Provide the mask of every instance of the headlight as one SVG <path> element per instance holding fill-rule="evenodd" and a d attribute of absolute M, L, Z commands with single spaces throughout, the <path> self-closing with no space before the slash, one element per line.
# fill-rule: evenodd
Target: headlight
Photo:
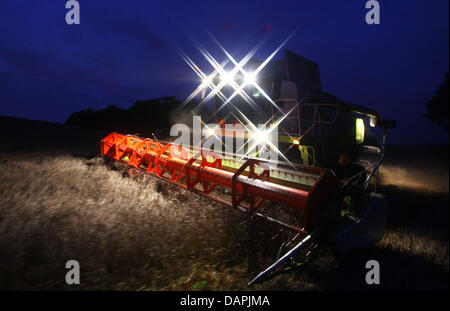
<path fill-rule="evenodd" d="M 232 74 L 225 72 L 222 74 L 221 74 L 220 78 L 222 82 L 222 83 L 227 84 L 231 84 L 231 82 L 232 82 L 234 78 Z"/>
<path fill-rule="evenodd" d="M 201 87 L 203 88 L 207 87 L 211 84 L 212 80 L 213 79 L 209 76 L 205 76 L 202 81 L 202 83 Z"/>
<path fill-rule="evenodd" d="M 215 135 L 215 129 L 213 128 L 208 128 L 206 131 L 206 132 L 207 137 L 210 137 Z"/>
<path fill-rule="evenodd" d="M 256 144 L 258 144 L 265 143 L 269 141 L 270 135 L 269 131 L 265 129 L 257 129 L 253 132 L 252 132 L 250 136 L 252 140 L 254 140 Z"/>
<path fill-rule="evenodd" d="M 247 85 L 253 85 L 257 82 L 256 78 L 256 74 L 254 73 L 247 73 L 245 76 L 244 84 Z"/>

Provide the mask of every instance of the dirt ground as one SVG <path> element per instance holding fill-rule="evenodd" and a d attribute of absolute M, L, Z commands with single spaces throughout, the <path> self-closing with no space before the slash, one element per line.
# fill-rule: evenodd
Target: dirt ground
<path fill-rule="evenodd" d="M 133 177 L 105 165 L 99 155 L 99 141 L 108 134 L 100 131 L 0 116 L 0 290 L 65 290 L 69 289 L 100 290 L 361 290 L 448 289 L 449 252 L 448 227 L 448 146 L 389 146 L 385 163 L 380 171 L 378 191 L 388 195 L 389 207 L 387 228 L 381 241 L 368 249 L 341 255 L 324 246 L 316 253 L 314 259 L 300 268 L 281 273 L 269 280 L 251 288 L 246 283 L 275 259 L 277 248 L 276 240 L 268 241 L 278 229 L 259 220 L 242 224 L 248 216 L 150 176 L 145 178 Z M 81 285 L 70 288 L 65 282 L 65 262 L 71 259 L 79 260 L 81 270 Z M 371 259 L 379 260 L 382 283 L 376 287 L 365 284 L 365 262 Z"/>

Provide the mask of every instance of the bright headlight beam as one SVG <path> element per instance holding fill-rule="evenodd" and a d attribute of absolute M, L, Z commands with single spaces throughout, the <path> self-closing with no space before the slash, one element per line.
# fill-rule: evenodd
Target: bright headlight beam
<path fill-rule="evenodd" d="M 227 79 L 223 79 L 215 88 L 214 90 L 210 92 L 204 100 L 205 101 L 209 100 L 215 95 L 218 90 L 220 90 L 228 83 L 235 91 L 231 96 L 227 98 L 214 114 L 221 110 L 224 107 L 237 95 L 240 95 L 247 103 L 251 105 L 256 109 L 260 110 L 256 104 L 251 98 L 243 89 L 243 86 L 239 86 L 234 80 Z M 226 74 L 234 76 L 237 73 L 239 66 L 237 66 L 231 71 L 227 73 L 225 71 L 210 54 L 206 51 L 200 51 L 205 56 L 212 66 L 216 68 L 224 75 Z M 244 58 L 240 64 L 245 64 L 250 58 Z"/>
<path fill-rule="evenodd" d="M 253 85 L 257 83 L 256 74 L 252 72 L 253 73 L 248 73 L 244 74 L 244 85 Z"/>
<path fill-rule="evenodd" d="M 270 138 L 270 134 L 269 130 L 265 129 L 256 129 L 255 131 L 251 133 L 251 137 L 255 142 L 257 144 L 264 144 L 268 142 Z"/>
<path fill-rule="evenodd" d="M 243 68 L 246 64 L 256 52 L 259 47 L 258 45 L 252 50 L 238 63 L 223 47 L 214 37 L 210 34 L 213 39 L 227 56 L 235 66 L 232 70 L 228 72 L 224 70 L 224 64 L 219 64 L 207 50 L 198 43 L 196 45 L 200 52 L 213 67 L 214 69 L 214 76 L 218 74 L 221 78 L 219 84 L 207 83 L 209 81 L 197 66 L 191 61 L 190 62 L 186 61 L 197 74 L 201 76 L 203 83 L 197 88 L 201 90 L 205 87 L 206 83 L 212 91 L 201 101 L 199 105 L 205 103 L 218 93 L 223 102 L 223 103 L 214 114 L 223 108 L 228 102 L 231 106 L 231 101 L 236 95 L 240 95 L 244 100 L 256 109 L 260 109 L 253 100 L 243 89 L 245 85 L 252 85 L 279 111 L 285 115 L 277 123 L 276 127 L 292 110 L 286 114 L 278 106 L 257 83 L 256 76 L 270 61 L 295 33 L 295 30 L 291 35 L 287 37 L 273 53 L 252 73 L 247 73 Z M 226 98 L 221 91 L 225 85 L 230 85 L 235 91 L 230 97 Z M 233 78 L 240 70 L 244 77 L 244 82 L 239 86 Z M 284 155 L 280 153 L 278 149 L 269 142 L 286 161 L 290 163 Z M 244 115 L 233 104 L 232 106 L 242 115 Z M 192 95 L 198 94 L 200 90 L 195 90 Z M 258 129 L 254 126 L 250 126 L 253 130 Z M 253 125 L 250 121 L 246 123 Z M 269 133 L 273 130 L 273 126 Z M 192 37 L 191 40 L 195 41 Z M 190 100 L 192 96 L 188 99 Z"/>
<path fill-rule="evenodd" d="M 222 82 L 226 85 L 231 85 L 231 84 L 234 80 L 234 75 L 232 73 L 224 72 L 224 73 L 220 75 L 220 78 Z"/>
<path fill-rule="evenodd" d="M 201 88 L 203 88 L 207 87 L 211 85 L 212 81 L 213 78 L 210 76 L 205 76 L 202 81 Z"/>
<path fill-rule="evenodd" d="M 237 73 L 237 68 L 235 68 L 229 72 L 228 73 L 224 70 L 222 65 L 217 62 L 206 49 L 205 49 L 200 45 L 197 46 L 197 47 L 201 53 L 206 59 L 220 75 L 225 75 L 227 74 L 233 76 Z M 200 105 L 208 101 L 215 95 L 220 92 L 222 88 L 226 85 L 227 81 L 234 89 L 236 84 L 233 80 L 229 81 L 227 78 L 225 83 L 222 79 L 220 82 L 217 86 L 215 86 L 211 92 L 201 101 L 199 105 Z"/>
<path fill-rule="evenodd" d="M 239 121 L 249 133 L 254 133 L 259 130 L 240 110 L 235 107 L 235 108 L 243 119 L 244 119 L 246 123 Z M 265 145 L 276 151 L 294 170 L 299 170 L 295 166 L 270 140 L 266 141 Z M 294 106 L 291 110 L 278 120 L 269 127 L 266 131 L 265 135 L 267 134 L 270 139 L 270 134 L 274 129 L 278 127 L 281 122 L 294 110 L 296 106 Z M 252 152 L 258 144 L 256 144 L 250 149 L 249 147 L 247 151 L 241 158 L 242 159 Z M 273 115 L 264 125 L 265 127 L 273 119 Z M 247 145 L 248 141 L 239 149 L 239 151 Z M 239 120 L 239 116 L 234 117 Z"/>
<path fill-rule="evenodd" d="M 238 69 L 240 71 L 246 76 L 247 72 L 243 68 L 243 67 L 253 55 L 256 52 L 254 48 L 243 60 L 247 60 L 242 65 L 242 60 L 239 64 L 231 55 L 218 41 L 215 37 L 210 34 L 212 38 L 220 48 Z M 257 75 L 268 63 L 279 51 L 289 40 L 295 33 L 295 31 L 285 39 L 275 51 L 270 54 L 268 58 L 257 68 L 253 74 Z M 281 108 L 270 98 L 264 90 L 255 83 L 252 83 L 260 93 L 279 111 L 282 112 Z M 246 92 L 240 90 L 238 93 L 241 95 Z M 243 96 L 246 101 L 248 100 Z M 248 98 L 248 95 L 246 94 Z M 245 82 L 244 85 L 245 87 Z"/>
<path fill-rule="evenodd" d="M 182 104 L 184 106 L 189 102 L 196 96 L 206 87 L 208 87 L 213 90 L 215 89 L 215 85 L 212 81 L 218 73 L 218 69 L 216 69 L 208 76 L 202 72 L 200 68 L 182 51 L 178 50 L 179 54 L 192 70 L 202 79 L 202 83 L 188 96 Z M 226 100 L 225 96 L 222 92 L 218 91 L 215 93 L 224 101 Z M 224 66 L 229 62 L 226 60 L 220 66 Z M 208 82 L 209 82 L 206 86 L 203 82 Z"/>
<path fill-rule="evenodd" d="M 235 67 L 232 71 L 234 74 L 241 70 L 245 77 L 246 73 L 243 68 L 246 64 L 256 52 L 262 44 L 263 40 L 259 42 L 257 46 L 253 49 L 238 63 L 224 47 L 218 41 L 212 34 L 208 32 L 212 38 L 217 44 L 227 57 L 232 61 Z M 256 109 L 260 109 L 253 100 L 243 89 L 246 84 L 239 86 L 234 80 L 230 85 L 234 88 L 235 92 L 228 99 L 219 109 L 220 110 L 234 97 L 239 94 L 248 104 L 254 106 L 252 107 Z"/>
<path fill-rule="evenodd" d="M 240 95 L 248 102 L 255 103 L 247 98 L 249 96 L 242 90 L 245 83 L 240 86 L 234 81 L 230 81 L 228 74 L 235 75 L 239 70 L 245 74 L 248 74 L 242 68 L 250 58 L 254 51 L 253 51 L 238 63 L 231 56 L 227 51 L 227 55 L 233 63 L 237 64 L 233 70 L 227 73 L 223 68 L 224 65 L 219 64 L 204 48 L 200 47 L 198 48 L 203 55 L 214 68 L 214 72 L 227 77 L 216 86 L 211 89 L 213 89 L 203 101 L 206 101 L 219 92 L 226 83 L 228 83 L 236 90 L 229 98 L 225 100 L 219 110 L 233 99 L 236 95 Z M 275 150 L 289 163 L 292 165 L 290 161 L 268 140 L 264 138 L 269 138 L 270 132 L 277 126 L 292 112 L 295 107 L 293 107 L 289 112 L 285 114 L 281 111 L 284 115 L 274 126 L 262 135 L 258 135 L 261 141 L 266 140 L 269 146 Z M 259 129 L 250 122 L 237 108 L 233 106 L 239 113 L 242 116 L 247 120 L 245 128 L 250 132 L 258 131 Z M 270 99 L 264 91 L 255 83 L 256 86 L 266 98 Z M 272 58 L 276 53 L 284 44 L 289 38 L 276 50 L 268 58 Z M 263 66 L 259 66 L 256 72 L 251 73 L 254 75 L 261 70 L 262 70 Z M 273 117 L 265 123 L 267 124 L 273 118 Z M 265 61 L 266 65 L 270 59 Z M 247 154 L 252 151 L 250 149 Z"/>
<path fill-rule="evenodd" d="M 208 128 L 206 132 L 206 133 L 208 137 L 213 136 L 215 136 L 215 130 L 212 128 Z"/>
<path fill-rule="evenodd" d="M 199 105 L 210 100 L 215 95 L 220 92 L 225 85 L 231 85 L 235 91 L 227 100 L 223 99 L 224 103 L 219 107 L 218 112 L 227 104 L 230 103 L 231 99 L 239 94 L 245 101 L 256 109 L 260 109 L 253 100 L 243 89 L 246 83 L 240 86 L 232 79 L 229 78 L 232 77 L 240 70 L 246 77 L 247 74 L 243 67 L 251 58 L 256 52 L 263 41 L 262 41 L 252 50 L 238 63 L 223 47 L 214 37 L 210 34 L 213 39 L 219 46 L 226 55 L 233 63 L 236 66 L 230 72 L 226 72 L 223 68 L 202 45 L 198 43 L 195 39 L 191 38 L 194 42 L 201 53 L 220 75 L 223 76 L 219 85 L 215 86 L 212 90 L 202 101 Z M 279 46 L 277 50 L 273 52 L 265 62 L 257 69 L 258 71 L 252 74 L 247 82 L 252 83 L 267 100 L 280 111 L 282 110 L 276 104 L 256 83 L 252 78 L 258 73 L 281 48 L 290 38 L 292 34 Z"/>
<path fill-rule="evenodd" d="M 261 40 L 256 47 L 249 52 L 239 63 L 228 53 L 212 34 L 208 32 L 212 38 L 226 55 L 228 59 L 232 61 L 235 66 L 231 72 L 225 72 L 222 65 L 217 62 L 208 51 L 191 36 L 189 36 L 202 54 L 213 67 L 214 71 L 212 79 L 218 73 L 222 78 L 220 83 L 216 86 L 212 83 L 206 83 L 210 80 L 204 76 L 207 76 L 187 57 L 180 53 L 189 66 L 204 80 L 196 90 L 187 98 L 183 104 L 188 102 L 207 86 L 211 88 L 211 92 L 205 97 L 199 105 L 211 99 L 214 95 L 218 94 L 221 99 L 226 102 L 230 102 L 229 97 L 227 101 L 221 90 L 225 85 L 229 85 L 234 88 L 235 92 L 231 97 L 233 97 L 238 94 L 242 96 L 245 101 L 258 109 L 258 107 L 250 96 L 243 91 L 243 86 L 249 84 L 254 85 L 261 94 L 274 106 L 280 111 L 282 111 L 278 106 L 257 84 L 255 78 L 256 76 L 267 64 L 295 33 L 295 30 L 288 38 L 284 40 L 280 46 L 261 64 L 254 73 L 248 74 L 243 68 L 246 64 L 256 52 L 265 40 Z M 245 79 L 243 85 L 239 86 L 232 78 L 239 71 L 243 72 Z M 225 103 L 218 109 L 220 110 L 225 104 Z"/>

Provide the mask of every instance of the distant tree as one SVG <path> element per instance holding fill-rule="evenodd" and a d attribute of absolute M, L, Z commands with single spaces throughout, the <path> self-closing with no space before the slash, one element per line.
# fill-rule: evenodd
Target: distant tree
<path fill-rule="evenodd" d="M 446 76 L 445 83 L 439 86 L 438 90 L 435 93 L 432 99 L 426 103 L 427 108 L 428 112 L 424 115 L 432 122 L 443 128 L 448 132 L 449 128 L 449 75 L 447 72 Z"/>

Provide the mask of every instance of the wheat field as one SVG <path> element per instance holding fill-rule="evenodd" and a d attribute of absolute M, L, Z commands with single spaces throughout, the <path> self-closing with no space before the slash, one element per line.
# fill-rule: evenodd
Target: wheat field
<path fill-rule="evenodd" d="M 244 223 L 248 216 L 153 177 L 132 176 L 105 164 L 99 155 L 98 144 L 104 132 L 2 117 L 0 125 L 0 290 L 289 290 L 371 290 L 364 282 L 365 261 L 376 258 L 381 264 L 381 284 L 377 289 L 448 289 L 448 191 L 441 182 L 435 191 L 408 184 L 408 174 L 403 171 L 402 182 L 397 185 L 391 170 L 381 171 L 379 191 L 388 194 L 390 207 L 386 231 L 381 241 L 369 249 L 342 255 L 325 246 L 319 249 L 313 260 L 303 267 L 282 273 L 250 289 L 246 283 L 275 259 L 277 241 L 267 242 L 278 229 L 259 220 Z M 71 259 L 79 260 L 81 271 L 81 285 L 70 286 L 65 283 L 65 263 Z M 393 160 L 385 166 L 399 164 Z M 448 190 L 448 165 L 446 179 Z"/>

